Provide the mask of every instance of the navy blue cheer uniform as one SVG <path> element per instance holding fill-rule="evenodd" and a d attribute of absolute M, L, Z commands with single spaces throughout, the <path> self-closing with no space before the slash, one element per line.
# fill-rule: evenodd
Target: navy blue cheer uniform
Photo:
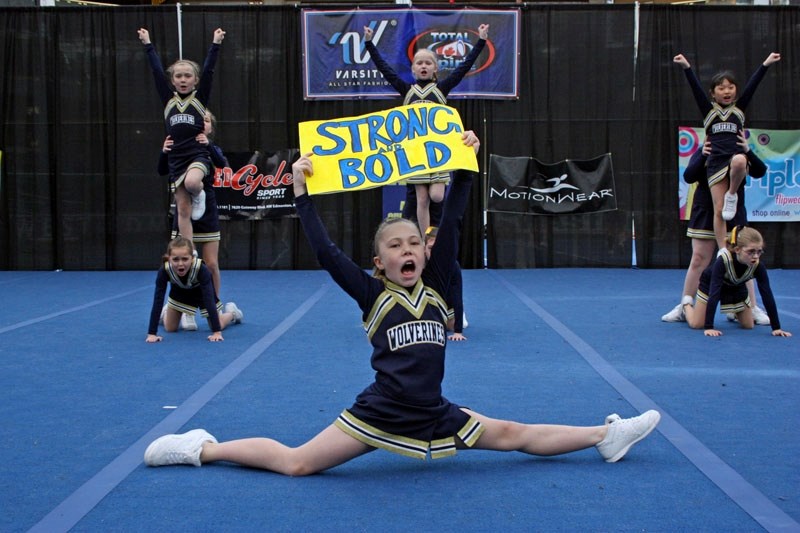
<path fill-rule="evenodd" d="M 152 44 L 145 45 L 146 52 L 154 77 L 157 90 L 164 106 L 164 115 L 166 131 L 174 143 L 168 156 L 169 174 L 173 191 L 182 184 L 185 174 L 189 168 L 200 168 L 207 176 L 212 168 L 208 148 L 196 141 L 196 136 L 204 131 L 204 119 L 213 79 L 214 69 L 221 45 L 212 43 L 208 51 L 196 90 L 184 97 L 173 90 L 167 78 L 162 64 Z"/>
<path fill-rule="evenodd" d="M 737 313 L 742 311 L 751 304 L 746 284 L 751 279 L 755 279 L 757 283 L 762 302 L 769 317 L 771 326 L 773 330 L 781 329 L 777 307 L 769 282 L 766 268 L 760 261 L 754 265 L 743 264 L 726 248 L 701 275 L 696 297 L 699 301 L 703 301 L 707 304 L 704 329 L 714 329 L 714 316 L 719 302 L 721 313 Z"/>
<path fill-rule="evenodd" d="M 365 46 L 378 70 L 394 89 L 404 98 L 403 105 L 431 102 L 446 105 L 448 95 L 470 70 L 486 45 L 485 39 L 479 39 L 465 59 L 448 77 L 441 81 L 432 80 L 415 80 L 414 83 L 409 83 L 399 76 L 380 54 L 376 46 L 371 40 L 366 42 Z M 449 183 L 449 172 L 428 175 L 416 176 L 403 180 L 409 184 Z"/>
<path fill-rule="evenodd" d="M 375 371 L 375 379 L 335 421 L 336 426 L 365 444 L 415 458 L 425 459 L 429 450 L 433 459 L 456 454 L 456 436 L 467 446 L 473 446 L 485 428 L 480 422 L 443 397 L 441 385 L 444 375 L 447 306 L 443 297 L 449 284 L 458 244 L 456 222 L 465 209 L 474 172 L 456 171 L 453 189 L 447 199 L 441 227 L 430 258 L 414 288 L 404 288 L 384 279 L 372 277 L 345 255 L 330 239 L 307 193 L 295 199 L 297 211 L 308 239 L 322 267 L 326 269 L 337 284 L 357 302 L 362 312 L 363 325 L 372 346 L 371 366 Z"/>
<path fill-rule="evenodd" d="M 169 296 L 167 302 L 168 306 L 185 314 L 194 315 L 199 307 L 202 316 L 209 319 L 212 331 L 221 331 L 219 315 L 222 311 L 222 304 L 216 296 L 211 273 L 200 258 L 194 258 L 193 262 L 186 275 L 180 277 L 173 269 L 168 260 L 158 271 L 148 331 L 152 335 L 156 335 L 168 284 L 170 288 Z"/>
<path fill-rule="evenodd" d="M 221 229 L 219 217 L 219 213 L 214 186 L 214 172 L 210 172 L 203 178 L 203 189 L 206 193 L 205 202 L 205 212 L 199 220 L 191 220 L 193 231 L 193 243 L 205 243 L 221 240 Z M 214 168 L 224 168 L 230 166 L 221 148 L 210 142 L 207 146 L 212 164 Z M 158 171 L 160 175 L 168 175 L 168 169 L 167 154 L 162 152 L 159 160 Z M 178 218 L 173 216 L 171 236 L 172 239 L 179 235 Z"/>
<path fill-rule="evenodd" d="M 767 69 L 762 63 L 751 77 L 743 91 L 739 94 L 737 86 L 737 100 L 729 105 L 723 106 L 709 99 L 709 95 L 704 91 L 697 76 L 691 68 L 683 69 L 699 108 L 704 117 L 703 122 L 707 138 L 711 141 L 711 153 L 708 157 L 707 166 L 707 174 L 708 184 L 712 186 L 728 177 L 731 158 L 736 154 L 742 153 L 742 149 L 738 144 L 738 134 L 744 130 L 745 124 L 745 109 L 749 103 L 758 85 L 765 76 Z"/>
<path fill-rule="evenodd" d="M 692 156 L 683 174 L 684 181 L 688 184 L 697 183 L 694 194 L 689 223 L 686 234 L 689 238 L 714 240 L 713 221 L 714 215 L 713 202 L 706 175 L 706 163 L 707 157 L 702 153 L 702 149 L 698 149 Z M 747 212 L 745 204 L 745 188 L 746 180 L 743 180 L 737 192 L 738 197 L 737 210 L 733 219 L 726 221 L 728 233 L 734 227 L 747 224 Z M 761 178 L 767 173 L 767 166 L 751 149 L 746 155 L 748 162 L 748 174 L 753 178 Z"/>

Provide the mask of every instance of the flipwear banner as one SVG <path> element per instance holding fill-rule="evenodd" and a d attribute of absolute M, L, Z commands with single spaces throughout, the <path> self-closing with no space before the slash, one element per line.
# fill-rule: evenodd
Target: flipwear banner
<path fill-rule="evenodd" d="M 755 179 L 748 175 L 744 187 L 747 221 L 782 222 L 800 222 L 800 130 L 771 130 L 750 128 L 745 130 L 746 138 L 753 153 L 767 165 L 767 173 L 763 178 Z M 690 220 L 696 184 L 688 185 L 683 178 L 684 172 L 692 155 L 702 146 L 705 135 L 703 128 L 687 127 L 678 127 L 678 207 L 680 220 Z"/>

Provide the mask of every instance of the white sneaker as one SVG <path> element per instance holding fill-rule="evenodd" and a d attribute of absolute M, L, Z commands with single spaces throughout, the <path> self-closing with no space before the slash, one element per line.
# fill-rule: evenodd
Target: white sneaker
<path fill-rule="evenodd" d="M 669 312 L 661 317 L 661 320 L 665 322 L 685 322 L 685 316 L 684 309 L 682 304 L 678 304 Z"/>
<path fill-rule="evenodd" d="M 722 218 L 727 221 L 733 219 L 735 215 L 737 210 L 738 197 L 737 193 L 731 194 L 727 191 L 724 196 L 724 202 L 722 212 Z"/>
<path fill-rule="evenodd" d="M 243 318 L 243 312 L 238 308 L 234 302 L 227 302 L 223 308 L 223 312 L 229 313 L 233 313 L 233 323 L 238 324 L 242 322 Z"/>
<path fill-rule="evenodd" d="M 195 316 L 193 315 L 182 313 L 179 325 L 182 330 L 189 331 L 196 331 L 198 328 Z"/>
<path fill-rule="evenodd" d="M 166 304 L 164 304 L 162 308 L 159 320 L 159 324 L 163 325 L 165 316 L 166 314 L 168 305 Z"/>
<path fill-rule="evenodd" d="M 608 427 L 606 437 L 595 446 L 597 450 L 606 462 L 613 463 L 621 459 L 633 445 L 645 438 L 656 426 L 660 420 L 660 413 L 654 410 L 650 410 L 634 418 L 622 419 L 617 415 L 613 414 L 606 417 L 606 423 Z"/>
<path fill-rule="evenodd" d="M 731 322 L 735 322 L 738 320 L 736 314 L 734 313 L 725 313 L 727 320 Z"/>
<path fill-rule="evenodd" d="M 769 317 L 765 311 L 758 306 L 756 304 L 752 309 L 754 320 L 757 325 L 761 325 L 768 326 L 770 325 L 770 321 Z"/>
<path fill-rule="evenodd" d="M 190 464 L 196 466 L 201 466 L 200 456 L 203 444 L 207 442 L 217 443 L 216 438 L 202 429 L 195 429 L 183 434 L 174 434 L 162 436 L 151 443 L 147 448 L 144 454 L 144 462 L 149 466 L 160 466 L 180 464 Z"/>
<path fill-rule="evenodd" d="M 206 194 L 204 190 L 202 190 L 196 195 L 192 195 L 192 207 L 191 220 L 198 220 L 202 217 L 205 212 L 206 208 L 205 204 Z"/>
<path fill-rule="evenodd" d="M 465 313 L 466 312 L 462 313 L 462 326 L 465 330 L 467 328 L 469 324 L 467 320 L 467 318 Z"/>

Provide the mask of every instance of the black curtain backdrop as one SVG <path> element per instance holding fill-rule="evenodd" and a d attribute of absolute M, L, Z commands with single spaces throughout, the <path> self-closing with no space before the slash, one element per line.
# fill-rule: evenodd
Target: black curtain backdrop
<path fill-rule="evenodd" d="M 700 117 L 680 68 L 671 63 L 675 53 L 685 53 L 705 83 L 716 70 L 733 69 L 742 83 L 772 50 L 784 56 L 768 73 L 748 110 L 749 127 L 800 130 L 799 7 L 641 5 L 639 9 L 638 56 L 634 62 L 636 9 L 633 5 L 521 5 L 520 96 L 516 101 L 450 100 L 468 126 L 482 136 L 481 174 L 463 226 L 461 263 L 469 269 L 484 265 L 484 239 L 490 268 L 630 266 L 634 221 L 638 267 L 686 267 L 691 251 L 685 223 L 677 220 L 677 126 L 700 124 Z M 164 135 L 162 111 L 136 30 L 146 26 L 165 66 L 178 59 L 178 20 L 175 6 L 124 8 L 0 8 L 0 24 L 6 29 L 0 42 L 1 85 L 0 268 L 26 270 L 58 269 L 83 270 L 156 269 L 169 237 L 167 184 L 154 170 Z M 183 57 L 202 62 L 216 27 L 226 29 L 209 106 L 218 118 L 217 143 L 228 152 L 297 147 L 297 124 L 301 121 L 362 114 L 396 105 L 398 101 L 303 101 L 300 10 L 291 6 L 182 6 Z M 553 217 L 491 214 L 484 232 L 483 212 L 488 155 L 533 156 L 543 161 L 590 158 L 612 152 L 619 206 L 616 212 Z M 256 221 L 223 221 L 219 263 L 223 269 L 317 268 L 295 218 Z M 380 190 L 317 197 L 316 202 L 333 238 L 354 260 L 366 267 L 371 264 L 371 239 L 382 213 Z M 767 243 L 767 265 L 795 269 L 800 265 L 800 223 L 759 223 Z"/>

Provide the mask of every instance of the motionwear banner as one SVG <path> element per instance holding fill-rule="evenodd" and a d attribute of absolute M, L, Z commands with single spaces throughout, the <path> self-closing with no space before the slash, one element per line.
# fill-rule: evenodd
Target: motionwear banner
<path fill-rule="evenodd" d="M 488 211 L 538 215 L 573 214 L 617 210 L 617 205 L 611 154 L 606 154 L 590 160 L 566 160 L 550 164 L 541 162 L 531 157 L 506 157 L 490 154 Z"/>
<path fill-rule="evenodd" d="M 744 190 L 748 221 L 787 222 L 800 222 L 800 130 L 780 130 L 746 129 L 746 137 L 750 148 L 767 166 L 768 170 L 764 178 L 756 179 L 747 176 Z M 683 174 L 692 155 L 696 150 L 701 149 L 705 135 L 703 128 L 685 127 L 678 127 L 678 206 L 681 220 L 689 220 L 696 184 L 688 185 L 683 179 Z"/>
<path fill-rule="evenodd" d="M 362 9 L 353 11 L 325 11 L 303 10 L 302 17 L 304 95 L 305 99 L 395 98 L 399 96 L 378 71 L 364 47 L 362 30 L 366 25 L 374 30 L 373 42 L 396 73 L 412 84 L 411 61 L 416 50 L 426 47 L 438 57 L 439 78 L 443 79 L 464 60 L 478 39 L 477 29 L 482 23 L 490 26 L 487 44 L 471 71 L 447 97 L 462 98 L 507 99 L 518 97 L 519 10 L 479 10 Z"/>
<path fill-rule="evenodd" d="M 284 149 L 276 152 L 226 153 L 230 166 L 216 169 L 214 180 L 214 187 L 220 220 L 259 219 L 294 215 L 294 197 L 291 189 L 293 184 L 291 165 L 298 157 L 298 149 Z"/>
<path fill-rule="evenodd" d="M 465 169 L 477 172 L 478 164 L 473 148 L 464 145 L 462 138 L 463 126 L 457 110 L 448 106 L 427 103 L 402 106 L 362 116 L 299 123 L 301 154 L 312 153 L 314 175 L 307 180 L 309 194 L 358 191 L 386 185 L 415 176 Z"/>

